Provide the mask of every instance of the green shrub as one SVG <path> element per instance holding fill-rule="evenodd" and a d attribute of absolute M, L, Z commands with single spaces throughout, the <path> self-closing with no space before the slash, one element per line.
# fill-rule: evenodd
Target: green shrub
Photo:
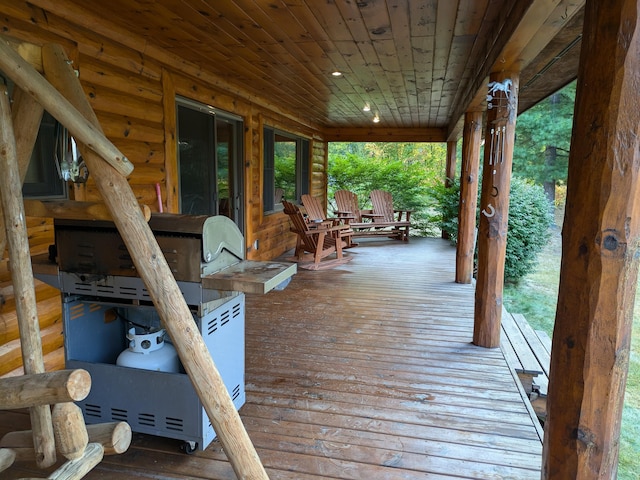
<path fill-rule="evenodd" d="M 545 194 L 543 187 L 518 178 L 513 178 L 511 183 L 507 240 L 505 266 L 505 280 L 516 283 L 534 268 L 537 262 L 537 257 L 549 240 L 549 229 L 553 223 L 552 208 Z"/>
<path fill-rule="evenodd" d="M 429 204 L 430 208 L 427 217 L 428 221 L 434 225 L 440 230 L 449 234 L 449 238 L 452 244 L 457 244 L 458 226 L 458 211 L 460 192 L 460 185 L 458 180 L 449 180 L 450 188 L 441 183 L 428 189 L 431 197 Z"/>
<path fill-rule="evenodd" d="M 546 197 L 542 187 L 521 179 L 513 178 L 511 184 L 508 227 L 505 266 L 505 281 L 516 283 L 534 267 L 537 261 L 537 257 L 549 239 L 549 229 L 552 223 L 551 207 Z M 440 229 L 449 233 L 452 242 L 457 243 L 459 193 L 460 189 L 458 181 L 451 181 L 451 187 L 447 188 L 443 185 L 430 188 L 431 199 L 429 220 Z M 477 215 L 476 222 L 480 221 Z"/>

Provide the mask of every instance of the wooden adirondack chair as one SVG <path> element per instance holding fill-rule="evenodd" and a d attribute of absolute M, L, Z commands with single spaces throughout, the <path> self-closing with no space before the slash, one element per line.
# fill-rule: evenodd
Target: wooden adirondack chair
<path fill-rule="evenodd" d="M 303 194 L 301 197 L 303 205 L 306 211 L 307 215 L 309 221 L 316 222 L 327 222 L 332 225 L 336 219 L 328 219 L 324 212 L 321 204 L 318 198 L 312 196 L 308 194 Z"/>
<path fill-rule="evenodd" d="M 392 214 L 391 221 L 386 221 L 389 217 L 381 213 L 374 210 L 366 210 L 360 209 L 356 194 L 350 191 L 344 190 L 335 191 L 335 198 L 338 208 L 337 215 L 345 220 L 354 231 L 354 237 L 362 237 L 381 236 L 401 239 L 405 240 L 405 231 L 409 226 L 409 222 L 397 222 Z"/>
<path fill-rule="evenodd" d="M 336 215 L 341 218 L 347 219 L 349 223 L 358 224 L 363 223 L 362 213 L 371 213 L 371 210 L 361 210 L 358 201 L 356 193 L 346 190 L 339 190 L 335 192 L 334 196 L 337 206 Z"/>
<path fill-rule="evenodd" d="M 392 195 L 388 192 L 381 190 L 375 190 L 370 193 L 370 197 L 373 207 L 373 211 L 374 215 L 373 220 L 374 223 L 383 223 L 391 227 L 395 237 L 403 241 L 408 241 L 410 224 L 410 216 L 413 211 L 407 210 L 400 210 L 394 209 Z"/>
<path fill-rule="evenodd" d="M 302 202 L 307 214 L 307 221 L 314 223 L 321 223 L 330 226 L 337 226 L 343 224 L 348 224 L 349 222 L 341 218 L 329 218 L 325 215 L 320 202 L 317 198 L 307 194 L 302 194 Z M 344 238 L 347 243 L 346 248 L 358 245 L 352 242 L 353 231 L 350 228 L 340 231 L 340 235 Z"/>
<path fill-rule="evenodd" d="M 302 213 L 297 206 L 283 199 L 284 212 L 289 216 L 291 223 L 291 231 L 295 232 L 298 236 L 295 254 L 296 261 L 304 263 L 313 261 L 313 265 L 301 267 L 315 270 L 344 263 L 350 259 L 344 256 L 342 249 L 348 245 L 345 237 L 352 234 L 347 225 L 339 225 L 333 226 L 317 222 L 306 222 Z M 328 261 L 321 267 L 321 259 L 336 253 L 336 260 Z"/>

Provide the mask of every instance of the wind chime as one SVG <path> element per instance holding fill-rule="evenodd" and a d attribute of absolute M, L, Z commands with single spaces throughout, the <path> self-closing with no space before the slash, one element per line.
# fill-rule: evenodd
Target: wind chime
<path fill-rule="evenodd" d="M 512 80 L 506 79 L 502 82 L 492 82 L 488 84 L 487 105 L 488 109 L 496 108 L 500 109 L 507 108 L 509 115 L 506 117 L 501 116 L 494 121 L 490 131 L 488 164 L 492 170 L 492 175 L 496 174 L 495 166 L 504 164 L 504 159 L 506 142 L 507 122 L 512 113 L 511 99 L 511 95 Z M 490 218 L 495 215 L 495 209 L 490 202 L 482 212 L 485 217 Z M 491 196 L 495 198 L 499 193 L 497 187 L 493 186 Z M 504 95 L 495 95 L 500 91 L 504 92 Z"/>
<path fill-rule="evenodd" d="M 497 109 L 507 108 L 511 116 L 511 95 L 512 79 L 506 79 L 502 82 L 495 81 L 488 84 L 487 105 L 487 109 L 499 108 Z M 504 163 L 504 151 L 506 135 L 506 117 L 500 117 L 494 122 L 498 123 L 490 129 L 490 148 L 489 165 L 495 165 Z M 505 94 L 498 96 L 496 94 L 501 91 Z"/>

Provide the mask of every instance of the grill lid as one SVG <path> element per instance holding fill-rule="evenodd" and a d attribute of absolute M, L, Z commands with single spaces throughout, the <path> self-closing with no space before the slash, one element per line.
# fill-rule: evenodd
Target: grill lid
<path fill-rule="evenodd" d="M 156 234 L 167 234 L 172 235 L 179 234 L 194 235 L 201 238 L 202 275 L 214 273 L 245 259 L 244 238 L 237 226 L 231 219 L 223 216 L 160 214 L 153 213 L 148 224 Z"/>

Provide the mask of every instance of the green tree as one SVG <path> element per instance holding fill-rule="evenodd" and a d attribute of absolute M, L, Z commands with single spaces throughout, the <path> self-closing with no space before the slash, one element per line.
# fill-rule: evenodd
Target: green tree
<path fill-rule="evenodd" d="M 532 108 L 518 116 L 516 127 L 516 138 L 514 151 L 513 168 L 514 175 L 528 179 L 544 187 L 547 197 L 551 202 L 555 202 L 555 188 L 557 184 L 561 184 L 566 182 L 568 158 L 571 136 L 575 95 L 575 81 L 544 100 Z"/>
<path fill-rule="evenodd" d="M 537 263 L 539 254 L 547 243 L 550 235 L 550 228 L 553 220 L 549 201 L 542 187 L 530 181 L 514 177 L 511 182 L 509 204 L 508 227 L 505 264 L 505 280 L 517 283 L 534 268 Z"/>
<path fill-rule="evenodd" d="M 426 218 L 427 188 L 443 181 L 444 162 L 446 157 L 446 146 L 442 144 L 422 143 L 331 143 L 329 148 L 328 193 L 330 200 L 336 190 L 345 189 L 350 190 L 357 194 L 362 208 L 370 207 L 369 194 L 372 190 L 380 189 L 389 191 L 393 195 L 395 207 L 413 210 L 412 221 L 415 230 L 423 234 L 432 233 Z"/>

